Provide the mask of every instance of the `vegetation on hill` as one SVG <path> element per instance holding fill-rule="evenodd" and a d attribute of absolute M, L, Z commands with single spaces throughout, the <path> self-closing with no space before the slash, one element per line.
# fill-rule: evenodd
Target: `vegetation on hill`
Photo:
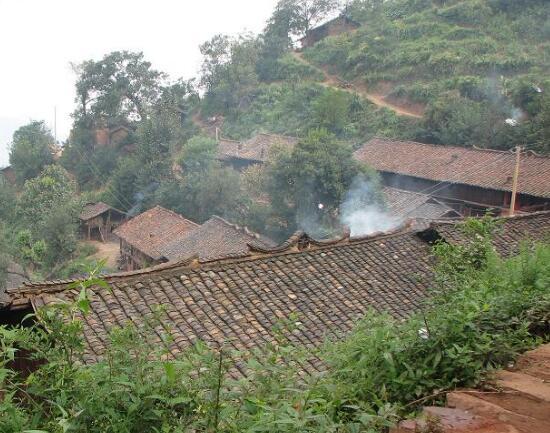
<path fill-rule="evenodd" d="M 68 172 L 63 178 L 72 202 L 103 201 L 133 215 L 159 203 L 201 223 L 215 213 L 281 241 L 297 228 L 307 228 L 315 234 L 328 234 L 340 228 L 335 211 L 355 178 L 365 173 L 376 191 L 376 180 L 366 167 L 357 167 L 351 160 L 351 150 L 375 135 L 437 143 L 507 149 L 519 144 L 544 153 L 550 141 L 550 82 L 548 78 L 548 11 L 543 0 L 528 0 L 520 3 L 509 0 L 357 0 L 349 2 L 345 12 L 362 25 L 357 29 L 338 36 L 330 36 L 298 54 L 292 41 L 339 10 L 334 0 L 280 0 L 261 34 L 217 35 L 200 46 L 203 62 L 199 78 L 188 80 L 171 80 L 140 53 L 117 51 L 73 65 L 77 75 L 73 129 L 58 161 L 52 155 L 52 136 L 42 122 L 32 122 L 15 132 L 10 157 L 18 181 L 15 187 L 0 183 L 0 195 L 7 195 L 0 208 L 0 219 L 7 229 L 11 254 L 42 275 L 58 275 L 79 252 L 68 246 L 77 238 L 75 208 L 55 203 L 30 203 L 24 190 L 37 186 L 44 170 L 53 165 Z M 297 136 L 301 141 L 293 153 L 274 152 L 269 164 L 240 173 L 216 161 L 217 146 L 208 127 L 213 117 L 225 138 L 246 139 L 259 131 Z M 126 136 L 107 144 L 104 137 L 123 126 Z M 44 222 L 50 208 L 67 215 Z M 46 183 L 45 188 L 56 189 L 56 183 Z M 59 226 L 58 239 L 50 231 Z M 311 183 L 304 175 L 314 173 Z M 27 232 L 17 243 L 18 233 Z"/>
<path fill-rule="evenodd" d="M 373 0 L 358 0 L 351 3 L 348 13 L 363 25 L 355 32 L 327 38 L 304 52 L 304 56 L 315 64 L 327 68 L 348 80 L 356 82 L 395 101 L 419 103 L 426 106 L 425 118 L 414 133 L 416 139 L 444 144 L 472 145 L 506 149 L 519 144 L 527 144 L 538 151 L 548 152 L 548 124 L 550 101 L 549 59 L 550 19 L 547 2 L 540 0 L 518 1 L 498 0 L 459 0 L 443 1 L 421 0 L 416 1 L 392 0 L 384 2 Z M 519 122 L 514 126 L 504 123 L 510 118 Z"/>
<path fill-rule="evenodd" d="M 299 325 L 299 317 L 281 325 L 277 333 L 277 343 L 265 346 L 253 353 L 236 353 L 213 350 L 199 344 L 174 358 L 166 357 L 171 338 L 165 334 L 166 347 L 148 345 L 148 335 L 166 327 L 156 326 L 158 318 L 151 318 L 150 324 L 138 329 L 131 325 L 113 329 L 110 348 L 104 360 L 92 365 L 82 365 L 80 358 L 83 350 L 82 325 L 76 313 L 86 314 L 90 307 L 88 287 L 95 284 L 105 285 L 93 275 L 81 285 L 81 295 L 74 305 L 64 304 L 39 310 L 35 327 L 24 329 L 0 328 L 0 384 L 3 394 L 0 404 L 0 432 L 57 432 L 74 431 L 128 433 L 138 431 L 178 432 L 380 432 L 424 403 L 441 399 L 444 391 L 478 384 L 491 370 L 508 364 L 521 352 L 550 337 L 548 282 L 550 278 L 550 245 L 540 245 L 523 249 L 519 256 L 504 260 L 495 255 L 487 235 L 491 230 L 491 222 L 473 221 L 466 227 L 473 240 L 463 246 L 437 245 L 436 252 L 439 262 L 433 296 L 421 312 L 403 322 L 375 312 L 370 313 L 344 341 L 327 343 L 325 347 L 313 352 L 289 344 L 285 336 Z M 12 367 L 13 359 L 26 355 L 38 361 L 36 372 L 21 377 Z M 314 356 L 320 358 L 326 367 L 325 373 L 301 376 L 301 366 Z M 236 380 L 230 375 L 236 358 L 246 363 L 250 375 Z"/>

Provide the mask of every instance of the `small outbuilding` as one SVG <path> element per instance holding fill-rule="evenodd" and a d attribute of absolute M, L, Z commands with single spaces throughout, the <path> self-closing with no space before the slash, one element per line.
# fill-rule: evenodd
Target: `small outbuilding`
<path fill-rule="evenodd" d="M 356 22 L 346 14 L 344 13 L 318 26 L 307 31 L 305 36 L 300 39 L 301 48 L 304 49 L 312 46 L 326 37 L 340 35 L 340 34 L 352 31 L 360 27 L 360 23 Z"/>
<path fill-rule="evenodd" d="M 112 238 L 112 231 L 120 225 L 126 220 L 127 216 L 123 211 L 116 209 L 105 203 L 101 202 L 95 203 L 87 203 L 84 208 L 79 217 L 82 235 L 88 240 L 99 240 L 104 242 L 108 239 Z"/>

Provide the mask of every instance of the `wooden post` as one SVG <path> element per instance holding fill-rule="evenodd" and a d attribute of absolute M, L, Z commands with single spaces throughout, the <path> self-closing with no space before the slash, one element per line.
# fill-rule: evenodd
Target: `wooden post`
<path fill-rule="evenodd" d="M 517 189 L 519 178 L 520 168 L 521 146 L 516 146 L 516 160 L 514 173 L 513 178 L 513 182 L 511 195 L 510 210 L 509 215 L 513 216 L 515 212 L 516 197 L 517 193 Z"/>

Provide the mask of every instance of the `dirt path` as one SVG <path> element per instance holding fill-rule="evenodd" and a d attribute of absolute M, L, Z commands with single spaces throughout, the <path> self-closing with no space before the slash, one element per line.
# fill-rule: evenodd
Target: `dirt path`
<path fill-rule="evenodd" d="M 415 118 L 422 118 L 422 114 L 417 110 L 410 109 L 406 107 L 396 105 L 385 100 L 387 95 L 385 95 L 369 92 L 364 84 L 347 82 L 339 78 L 338 76 L 331 74 L 324 68 L 319 67 L 311 63 L 304 58 L 302 53 L 296 52 L 292 52 L 293 56 L 299 61 L 317 70 L 324 76 L 324 80 L 321 84 L 326 87 L 336 88 L 351 93 L 357 94 L 378 106 L 387 108 L 393 111 L 398 115 L 407 116 Z"/>
<path fill-rule="evenodd" d="M 497 371 L 486 385 L 485 389 L 466 389 L 453 391 L 447 394 L 447 407 L 424 407 L 422 415 L 416 419 L 404 420 L 389 433 L 412 433 L 420 431 L 435 431 L 445 433 L 550 433 L 550 343 L 522 355 L 510 369 Z M 436 428 L 428 429 L 430 421 Z"/>
<path fill-rule="evenodd" d="M 98 251 L 89 258 L 96 260 L 106 260 L 106 266 L 111 269 L 116 270 L 118 267 L 118 261 L 120 253 L 120 247 L 118 241 L 108 241 L 104 243 L 102 242 L 90 240 L 91 241 L 82 241 L 86 244 L 92 246 Z"/>

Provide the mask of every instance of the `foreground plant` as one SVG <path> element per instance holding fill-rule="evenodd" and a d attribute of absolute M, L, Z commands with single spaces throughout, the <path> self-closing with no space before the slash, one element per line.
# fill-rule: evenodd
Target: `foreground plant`
<path fill-rule="evenodd" d="M 301 323 L 294 317 L 279 325 L 273 344 L 248 353 L 236 353 L 223 346 L 210 348 L 201 343 L 175 356 L 171 352 L 170 328 L 161 321 L 161 309 L 141 326 L 130 325 L 112 330 L 109 348 L 100 362 L 88 365 L 82 362 L 85 349 L 79 317 L 90 310 L 89 290 L 93 286 L 104 286 L 99 290 L 109 290 L 108 286 L 93 273 L 88 281 L 80 283 L 80 296 L 74 304 L 61 304 L 39 310 L 30 328 L 0 328 L 0 396 L 0 432 L 193 432 L 383 432 L 397 420 L 429 400 L 435 400 L 454 387 L 475 385 L 495 368 L 505 365 L 519 353 L 537 344 L 550 335 L 550 245 L 525 246 L 517 257 L 504 260 L 495 255 L 490 243 L 491 221 L 469 223 L 465 229 L 472 234 L 471 241 L 459 247 L 440 244 L 434 249 L 439 262 L 432 298 L 421 312 L 402 323 L 377 312 L 370 312 L 344 341 L 328 343 L 315 352 L 291 345 L 285 336 Z M 15 370 L 13 361 L 26 356 L 35 364 L 33 373 L 26 375 Z M 323 373 L 312 373 L 311 361 L 325 367 Z"/>

